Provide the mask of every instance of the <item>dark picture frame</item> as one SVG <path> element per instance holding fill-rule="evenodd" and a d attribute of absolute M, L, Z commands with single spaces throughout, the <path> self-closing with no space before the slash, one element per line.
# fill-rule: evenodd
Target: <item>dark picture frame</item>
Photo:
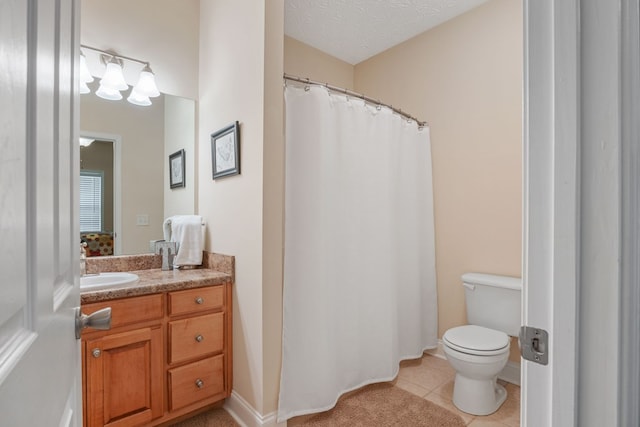
<path fill-rule="evenodd" d="M 185 187 L 185 150 L 183 149 L 174 153 L 169 156 L 169 181 L 171 189 Z"/>
<path fill-rule="evenodd" d="M 239 122 L 237 121 L 216 132 L 211 134 L 212 175 L 213 179 L 240 174 L 240 141 Z"/>

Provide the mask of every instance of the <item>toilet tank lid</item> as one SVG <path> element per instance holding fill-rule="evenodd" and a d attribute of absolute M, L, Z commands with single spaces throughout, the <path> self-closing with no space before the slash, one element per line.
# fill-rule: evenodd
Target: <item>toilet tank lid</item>
<path fill-rule="evenodd" d="M 522 282 L 521 278 L 480 273 L 466 273 L 462 275 L 462 283 L 471 284 L 485 285 L 518 290 L 522 290 Z"/>

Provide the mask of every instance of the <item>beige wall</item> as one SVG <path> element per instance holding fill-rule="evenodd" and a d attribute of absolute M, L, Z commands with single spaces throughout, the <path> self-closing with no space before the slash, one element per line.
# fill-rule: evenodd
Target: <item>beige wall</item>
<path fill-rule="evenodd" d="M 332 85 L 353 90 L 354 86 L 354 66 L 303 43 L 287 36 L 284 36 L 284 69 L 286 73 L 295 76 L 328 83 Z"/>
<path fill-rule="evenodd" d="M 200 3 L 200 88 L 198 156 L 198 197 L 199 212 L 208 222 L 206 250 L 236 256 L 236 282 L 234 286 L 233 347 L 234 356 L 233 389 L 263 415 L 275 411 L 280 364 L 282 237 L 283 203 L 282 197 L 283 167 L 282 124 L 283 120 L 281 82 L 282 71 L 283 2 L 207 0 Z M 210 134 L 236 120 L 240 122 L 241 174 L 212 181 Z"/>
<path fill-rule="evenodd" d="M 264 82 L 265 86 L 264 103 L 263 206 L 263 230 L 262 239 L 263 261 L 263 295 L 262 299 L 263 315 L 262 333 L 263 337 L 263 367 L 264 371 L 263 398 L 263 415 L 277 410 L 282 352 L 282 299 L 284 248 L 284 163 L 285 154 L 284 127 L 284 103 L 282 85 L 284 54 L 284 2 L 268 2 L 265 14 L 265 51 Z"/>
<path fill-rule="evenodd" d="M 356 90 L 396 105 L 429 122 L 432 142 L 439 320 L 439 333 L 466 322 L 463 290 L 460 275 L 469 271 L 521 276 L 522 132 L 522 2 L 510 0 L 493 0 L 356 66 L 355 71 Z"/>
<path fill-rule="evenodd" d="M 195 150 L 195 102 L 189 99 L 171 96 L 165 96 L 164 127 L 165 134 L 164 149 L 164 218 L 174 215 L 191 214 L 196 213 L 195 197 L 197 189 L 196 174 L 195 168 L 197 163 L 196 158 L 197 154 Z M 169 161 L 169 156 L 181 149 L 185 149 L 185 187 L 170 188 Z"/>
<path fill-rule="evenodd" d="M 198 99 L 198 48 L 199 26 L 199 0 L 108 0 L 81 0 L 81 44 L 105 50 L 112 50 L 119 54 L 148 62 L 156 75 L 156 80 L 159 90 L 164 93 L 194 99 Z M 131 85 L 137 82 L 137 71 L 126 81 Z M 134 67 L 125 62 L 125 73 L 128 78 L 127 69 Z"/>
<path fill-rule="evenodd" d="M 132 254 L 149 252 L 149 240 L 162 238 L 163 205 L 164 143 L 164 95 L 154 99 L 152 106 L 146 107 L 135 106 L 124 100 L 110 101 L 99 98 L 93 94 L 81 95 L 80 118 L 81 134 L 103 134 L 116 135 L 121 138 L 121 221 L 121 234 L 115 238 L 121 240 L 121 254 Z M 149 226 L 136 226 L 136 218 L 138 214 L 149 214 Z"/>

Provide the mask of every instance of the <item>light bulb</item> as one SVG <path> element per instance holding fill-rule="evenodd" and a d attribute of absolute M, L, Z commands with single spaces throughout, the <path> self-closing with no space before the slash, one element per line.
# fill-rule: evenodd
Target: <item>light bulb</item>
<path fill-rule="evenodd" d="M 105 72 L 100 82 L 100 85 L 108 89 L 117 90 L 119 91 L 128 89 L 128 85 L 127 85 L 123 75 L 122 67 L 115 57 L 112 57 L 110 61 L 107 63 Z"/>
<path fill-rule="evenodd" d="M 80 81 L 84 83 L 88 83 L 93 82 L 94 79 L 92 75 L 91 75 L 87 65 L 86 58 L 81 52 L 80 61 Z"/>
<path fill-rule="evenodd" d="M 148 97 L 156 97 L 160 95 L 160 93 L 156 85 L 154 73 L 151 70 L 147 64 L 142 70 L 140 74 L 139 79 L 135 87 L 136 92 L 141 95 Z"/>
<path fill-rule="evenodd" d="M 80 146 L 87 147 L 93 142 L 96 140 L 94 139 L 83 137 L 79 137 L 79 140 Z"/>
<path fill-rule="evenodd" d="M 136 87 L 134 87 L 131 91 L 130 95 L 127 99 L 127 101 L 135 105 L 144 106 L 148 106 L 152 104 L 148 96 L 146 96 L 137 92 Z"/>
<path fill-rule="evenodd" d="M 122 99 L 122 95 L 119 90 L 111 89 L 101 84 L 99 88 L 96 92 L 96 95 L 104 99 L 111 100 L 120 100 Z"/>
<path fill-rule="evenodd" d="M 90 89 L 85 81 L 80 81 L 80 85 L 79 90 L 80 94 L 85 94 L 90 93 Z"/>

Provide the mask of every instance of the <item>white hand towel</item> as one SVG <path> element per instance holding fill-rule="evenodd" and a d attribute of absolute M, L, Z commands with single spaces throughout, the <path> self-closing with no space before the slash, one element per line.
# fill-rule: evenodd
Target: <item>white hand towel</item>
<path fill-rule="evenodd" d="M 164 221 L 163 228 L 164 236 L 166 241 L 176 242 L 177 250 L 177 254 L 172 262 L 177 266 L 201 265 L 204 246 L 205 230 L 203 217 L 196 215 L 177 215 L 168 218 Z"/>

